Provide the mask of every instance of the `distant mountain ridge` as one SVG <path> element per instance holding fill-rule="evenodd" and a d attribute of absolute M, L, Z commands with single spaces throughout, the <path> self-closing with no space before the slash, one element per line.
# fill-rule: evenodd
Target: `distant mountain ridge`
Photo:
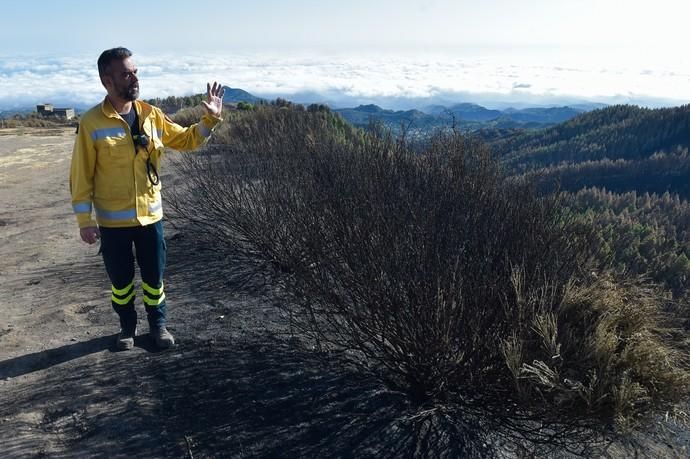
<path fill-rule="evenodd" d="M 566 121 L 584 112 L 584 109 L 566 106 L 545 108 L 540 107 L 521 109 L 492 110 L 477 104 L 469 103 L 460 103 L 448 107 L 437 105 L 426 107 L 422 110 L 388 110 L 373 104 L 363 105 L 353 108 L 342 108 L 334 110 L 355 126 L 364 127 L 372 121 L 379 121 L 392 128 L 397 128 L 402 124 L 410 124 L 411 128 L 424 130 L 447 126 L 453 123 L 461 128 L 467 128 L 471 130 L 482 128 L 484 123 L 492 123 L 490 127 L 513 128 L 525 127 L 532 128 L 545 127 Z"/>
<path fill-rule="evenodd" d="M 580 114 L 585 112 L 586 110 L 575 108 L 568 106 L 564 106 L 562 107 L 538 108 L 527 108 L 518 110 L 514 109 L 507 109 L 502 112 L 509 117 L 514 120 L 520 122 L 558 123 L 560 123 L 571 119 Z"/>
<path fill-rule="evenodd" d="M 506 129 L 519 128 L 541 128 L 565 121 L 585 111 L 590 107 L 602 104 L 590 104 L 584 103 L 571 106 L 544 108 L 539 107 L 518 109 L 510 108 L 502 110 L 492 109 L 473 103 L 464 102 L 455 104 L 422 106 L 418 108 L 405 110 L 390 110 L 374 104 L 361 105 L 351 108 L 331 108 L 352 124 L 359 127 L 366 127 L 372 121 L 379 121 L 397 133 L 403 125 L 411 129 L 422 131 L 449 126 L 453 123 L 464 130 L 475 130 L 487 127 Z M 148 101 L 163 109 L 167 113 L 174 113 L 179 109 L 198 105 L 205 96 L 203 93 L 189 96 L 155 98 Z M 235 104 L 242 102 L 254 104 L 269 101 L 239 88 L 224 86 L 224 103 Z M 0 111 L 0 117 L 8 117 L 18 113 L 29 113 L 34 110 L 28 107 L 23 109 Z M 292 101 L 300 104 L 300 99 Z"/>
<path fill-rule="evenodd" d="M 339 114 L 347 121 L 351 124 L 358 127 L 366 127 L 373 121 L 381 122 L 388 127 L 396 131 L 403 125 L 410 125 L 417 129 L 431 129 L 439 125 L 440 119 L 435 116 L 427 114 L 419 110 L 414 110 L 397 111 L 385 109 L 373 104 L 369 104 L 351 108 L 335 109 L 333 111 Z"/>
<path fill-rule="evenodd" d="M 447 107 L 438 105 L 430 107 L 425 111 L 430 114 L 437 116 L 456 116 L 459 120 L 474 121 L 488 121 L 496 119 L 502 115 L 502 111 L 488 109 L 480 105 L 471 103 L 460 103 Z"/>
<path fill-rule="evenodd" d="M 248 92 L 238 88 L 232 88 L 224 85 L 223 90 L 224 88 L 223 103 L 236 103 L 243 102 L 250 103 L 254 104 L 264 100 L 266 100 L 259 97 L 253 95 Z"/>
<path fill-rule="evenodd" d="M 588 104 L 582 104 L 577 107 L 566 106 L 560 107 L 538 107 L 519 109 L 510 108 L 503 110 L 489 109 L 478 104 L 470 103 L 458 103 L 450 106 L 436 105 L 424 107 L 420 109 L 400 110 L 390 110 L 375 104 L 365 104 L 350 108 L 338 108 L 332 109 L 354 125 L 360 127 L 365 127 L 372 121 L 378 120 L 391 127 L 399 128 L 402 123 L 411 123 L 411 127 L 417 129 L 427 129 L 446 126 L 455 118 L 456 123 L 461 124 L 465 122 L 482 123 L 493 121 L 501 127 L 545 127 L 540 125 L 551 125 L 566 121 L 586 111 Z M 241 89 L 224 86 L 225 92 L 223 99 L 225 103 L 237 103 L 241 102 L 256 103 L 267 100 Z"/>

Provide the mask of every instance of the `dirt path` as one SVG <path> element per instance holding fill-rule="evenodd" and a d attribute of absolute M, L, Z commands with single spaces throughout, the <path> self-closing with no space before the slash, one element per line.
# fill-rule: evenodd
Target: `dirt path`
<path fill-rule="evenodd" d="M 81 272 L 96 269 L 96 248 L 90 248 L 79 242 L 69 199 L 68 178 L 74 128 L 58 130 L 30 130 L 27 135 L 15 130 L 0 131 L 0 257 L 0 341 L 0 360 L 52 348 L 72 339 L 81 339 L 88 333 L 97 333 L 85 317 L 100 301 L 106 284 L 68 283 Z M 63 269 L 67 264 L 73 267 L 64 274 Z"/>
<path fill-rule="evenodd" d="M 8 398 L 39 382 L 47 369 L 59 362 L 69 360 L 69 349 L 92 338 L 102 336 L 106 328 L 101 320 L 94 320 L 101 305 L 107 282 L 98 266 L 97 248 L 87 247 L 78 240 L 70 204 L 67 178 L 75 129 L 46 129 L 0 130 L 0 311 L 0 393 L 6 407 Z M 0 424 L 4 432 L 10 426 L 16 429 L 8 438 L 34 437 L 46 414 L 40 410 L 26 409 L 1 418 Z M 36 444 L 20 454 L 32 454 L 50 450 L 47 439 L 35 438 Z M 97 278 L 98 282 L 89 282 L 86 278 Z M 89 352 L 96 350 L 89 346 Z"/>

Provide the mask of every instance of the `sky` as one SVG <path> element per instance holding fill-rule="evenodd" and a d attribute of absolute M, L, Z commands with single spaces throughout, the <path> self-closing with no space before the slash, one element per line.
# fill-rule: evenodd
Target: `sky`
<path fill-rule="evenodd" d="M 122 45 L 132 50 L 141 75 L 142 98 L 200 93 L 210 79 L 266 97 L 280 96 L 306 102 L 325 102 L 340 106 L 374 102 L 395 108 L 433 103 L 476 102 L 493 108 L 530 105 L 560 105 L 582 101 L 666 106 L 690 103 L 690 57 L 687 51 L 690 2 L 678 0 L 517 0 L 391 0 L 191 1 L 99 2 L 79 0 L 0 1 L 0 110 L 44 102 L 86 106 L 95 104 L 105 95 L 96 73 L 96 58 L 105 49 Z"/>

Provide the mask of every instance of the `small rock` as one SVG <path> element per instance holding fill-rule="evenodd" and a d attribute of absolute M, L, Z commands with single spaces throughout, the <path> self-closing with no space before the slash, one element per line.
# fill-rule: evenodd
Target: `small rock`
<path fill-rule="evenodd" d="M 78 340 L 75 338 L 72 338 L 69 340 L 74 342 Z"/>

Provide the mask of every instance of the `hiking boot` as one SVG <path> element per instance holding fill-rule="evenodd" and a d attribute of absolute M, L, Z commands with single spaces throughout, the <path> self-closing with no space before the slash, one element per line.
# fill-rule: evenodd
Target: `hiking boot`
<path fill-rule="evenodd" d="M 166 349 L 174 345 L 174 339 L 171 333 L 164 326 L 151 330 L 151 336 L 153 337 L 158 348 Z"/>
<path fill-rule="evenodd" d="M 131 350 L 134 346 L 134 339 L 136 335 L 136 327 L 133 331 L 129 332 L 121 330 L 117 337 L 116 346 L 118 350 Z"/>

